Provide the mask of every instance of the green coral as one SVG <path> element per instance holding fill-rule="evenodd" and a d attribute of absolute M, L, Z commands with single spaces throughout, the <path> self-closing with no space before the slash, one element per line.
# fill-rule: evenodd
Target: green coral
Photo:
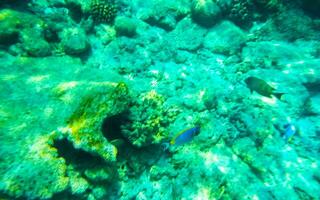
<path fill-rule="evenodd" d="M 165 98 L 153 90 L 146 93 L 141 94 L 138 100 L 134 102 L 132 106 L 128 117 L 131 122 L 126 124 L 122 125 L 122 131 L 124 136 L 134 145 L 138 147 L 147 146 L 147 145 L 160 143 L 162 140 L 168 137 L 169 133 L 168 127 L 175 118 L 177 114 L 178 110 L 173 107 L 164 106 Z"/>

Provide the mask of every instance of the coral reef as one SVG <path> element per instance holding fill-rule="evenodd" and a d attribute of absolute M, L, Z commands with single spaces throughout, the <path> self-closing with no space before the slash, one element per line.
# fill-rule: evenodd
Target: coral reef
<path fill-rule="evenodd" d="M 318 3 L 314 1 L 260 0 L 109 0 L 46 0 L 14 1 L 4 0 L 0 5 L 0 199 L 87 199 L 92 200 L 121 199 L 318 199 L 320 195 L 319 150 L 320 116 L 320 48 Z M 262 95 L 245 82 L 250 77 L 256 77 L 282 95 L 280 99 L 272 95 Z M 188 138 L 188 142 L 172 144 L 168 143 L 176 136 L 195 127 L 200 127 L 199 133 Z"/>

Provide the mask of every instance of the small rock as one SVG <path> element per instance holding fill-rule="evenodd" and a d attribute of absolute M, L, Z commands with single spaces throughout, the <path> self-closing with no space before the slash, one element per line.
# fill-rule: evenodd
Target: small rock
<path fill-rule="evenodd" d="M 90 45 L 89 44 L 87 40 L 85 32 L 81 29 L 79 28 L 70 28 L 66 29 L 59 35 L 61 39 L 62 46 L 63 46 L 66 53 L 72 55 L 78 55 L 83 53 L 87 51 L 88 50 Z"/>
<path fill-rule="evenodd" d="M 125 17 L 117 17 L 115 21 L 115 29 L 118 35 L 123 36 L 133 37 L 136 33 L 136 23 L 132 19 Z"/>
<path fill-rule="evenodd" d="M 309 98 L 307 100 L 304 106 L 305 110 L 306 113 L 309 114 L 316 115 L 314 114 L 320 115 L 320 95 L 318 94 L 319 95 L 312 96 Z"/>
<path fill-rule="evenodd" d="M 42 39 L 37 39 L 36 41 L 32 40 L 29 40 L 24 43 L 24 48 L 29 55 L 31 56 L 40 57 L 48 56 L 52 53 L 51 52 L 50 46 L 48 42 Z"/>
<path fill-rule="evenodd" d="M 204 47 L 216 53 L 228 54 L 232 54 L 238 51 L 243 46 L 246 41 L 246 36 L 245 32 L 231 22 L 229 21 L 225 21 L 215 27 L 211 32 L 209 32 L 205 38 L 204 43 Z"/>
<path fill-rule="evenodd" d="M 207 27 L 210 27 L 217 23 L 220 19 L 221 15 L 221 10 L 220 8 L 214 1 L 210 0 L 193 0 L 192 3 L 191 13 L 192 19 L 200 25 Z"/>
<path fill-rule="evenodd" d="M 200 48 L 203 42 L 203 38 L 205 34 L 206 36 L 207 30 L 193 23 L 191 19 L 187 18 L 185 19 L 184 19 L 179 22 L 174 30 L 168 34 L 168 36 L 167 40 L 170 41 L 170 45 L 172 45 L 172 48 L 177 49 L 191 51 L 195 51 Z"/>
<path fill-rule="evenodd" d="M 24 49 L 27 53 L 27 54 L 31 56 L 40 57 L 49 56 L 51 53 L 51 49 L 49 44 L 43 37 L 42 30 L 32 29 L 25 29 L 19 34 L 21 34 L 20 38 L 22 45 L 21 43 L 22 49 Z"/>

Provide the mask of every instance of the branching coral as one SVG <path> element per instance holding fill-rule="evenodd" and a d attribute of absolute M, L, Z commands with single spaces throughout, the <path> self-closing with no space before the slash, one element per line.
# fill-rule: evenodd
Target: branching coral
<path fill-rule="evenodd" d="M 132 123 L 125 124 L 122 126 L 123 134 L 126 138 L 127 137 L 132 144 L 139 147 L 159 143 L 164 139 L 168 137 L 169 133 L 168 127 L 175 118 L 178 112 L 178 110 L 172 107 L 164 106 L 165 98 L 160 95 L 153 90 L 151 91 L 140 95 L 138 100 L 134 102 L 134 104 L 130 110 L 129 119 Z"/>

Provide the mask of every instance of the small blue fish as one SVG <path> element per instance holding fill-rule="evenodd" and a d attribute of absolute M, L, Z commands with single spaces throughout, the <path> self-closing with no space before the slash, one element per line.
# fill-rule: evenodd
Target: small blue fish
<path fill-rule="evenodd" d="M 170 142 L 171 145 L 181 145 L 186 143 L 192 140 L 194 136 L 199 134 L 200 130 L 200 128 L 199 126 L 195 126 L 197 127 L 190 128 L 182 131 L 175 136 Z"/>
<path fill-rule="evenodd" d="M 285 130 L 284 132 L 283 139 L 287 142 L 296 134 L 297 130 L 295 126 L 291 124 L 288 124 L 284 125 Z"/>

